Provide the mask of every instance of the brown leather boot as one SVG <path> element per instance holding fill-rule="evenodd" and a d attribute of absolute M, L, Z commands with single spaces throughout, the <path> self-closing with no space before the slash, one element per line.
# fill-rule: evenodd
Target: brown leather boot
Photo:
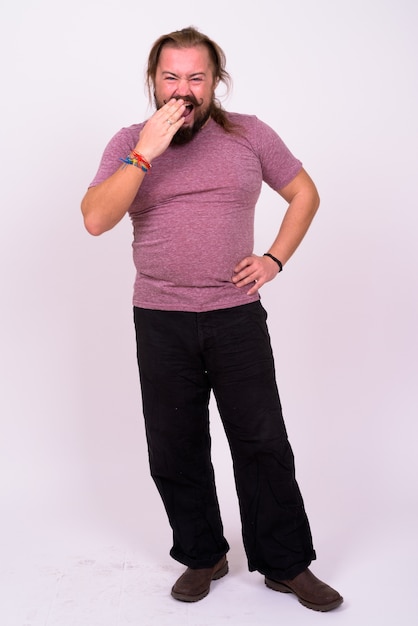
<path fill-rule="evenodd" d="M 196 569 L 187 568 L 181 577 L 177 580 L 172 589 L 171 594 L 175 599 L 186 602 L 195 602 L 200 600 L 207 596 L 210 590 L 211 580 L 217 580 L 228 574 L 228 563 L 225 555 L 216 565 L 210 568 Z"/>
<path fill-rule="evenodd" d="M 271 589 L 285 593 L 292 593 L 296 595 L 300 603 L 306 607 L 318 611 L 326 612 L 336 608 L 342 604 L 343 600 L 342 596 L 335 590 L 325 583 L 316 578 L 308 568 L 292 580 L 276 581 L 265 577 L 265 584 Z"/>

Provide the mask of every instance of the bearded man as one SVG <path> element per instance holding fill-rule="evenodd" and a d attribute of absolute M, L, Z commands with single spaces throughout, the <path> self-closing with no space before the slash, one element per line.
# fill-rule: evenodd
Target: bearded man
<path fill-rule="evenodd" d="M 210 38 L 191 27 L 159 37 L 150 51 L 147 72 L 148 87 L 157 109 L 147 121 L 120 130 L 106 147 L 99 169 L 81 204 L 85 227 L 94 236 L 113 228 L 128 213 L 134 228 L 133 254 L 136 270 L 133 300 L 139 370 L 151 474 L 162 498 L 173 533 L 172 557 L 187 567 L 170 591 L 175 599 L 187 602 L 199 601 L 209 593 L 212 581 L 222 578 L 228 571 L 228 544 L 224 535 L 211 460 L 208 400 L 213 392 L 231 450 L 242 524 L 242 532 L 249 570 L 261 572 L 269 589 L 294 594 L 304 606 L 321 612 L 337 608 L 343 600 L 339 593 L 315 577 L 308 567 L 315 558 L 309 523 L 295 475 L 294 458 L 284 425 L 266 319 L 259 292 L 265 283 L 274 280 L 300 244 L 318 208 L 318 192 L 310 177 L 273 129 L 254 116 L 225 112 L 214 94 L 219 82 L 230 85 L 223 52 Z M 254 254 L 254 213 L 263 182 L 273 188 L 288 204 L 278 233 L 265 253 Z"/>

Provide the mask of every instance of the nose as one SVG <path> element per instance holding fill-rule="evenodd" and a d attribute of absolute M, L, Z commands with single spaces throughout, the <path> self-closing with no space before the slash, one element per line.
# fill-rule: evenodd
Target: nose
<path fill-rule="evenodd" d="M 185 96 L 191 93 L 189 80 L 186 78 L 179 78 L 178 81 L 177 86 L 176 93 L 181 96 Z"/>

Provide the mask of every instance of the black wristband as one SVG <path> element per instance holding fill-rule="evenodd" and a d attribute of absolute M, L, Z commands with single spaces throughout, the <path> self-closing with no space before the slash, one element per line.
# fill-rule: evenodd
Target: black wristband
<path fill-rule="evenodd" d="M 270 258 L 274 261 L 276 262 L 279 267 L 279 272 L 281 272 L 283 270 L 283 266 L 280 260 L 275 257 L 271 254 L 270 253 L 266 253 L 262 255 Z"/>

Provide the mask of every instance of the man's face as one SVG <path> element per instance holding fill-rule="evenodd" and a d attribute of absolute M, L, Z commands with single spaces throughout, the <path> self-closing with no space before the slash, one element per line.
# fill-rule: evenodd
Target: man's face
<path fill-rule="evenodd" d="M 208 50 L 204 45 L 191 48 L 173 48 L 166 44 L 161 51 L 154 81 L 154 92 L 156 107 L 160 108 L 172 98 L 183 99 L 186 105 L 185 120 L 182 126 L 173 138 L 172 143 L 181 144 L 189 142 L 209 119 L 214 95 L 215 83 L 213 75 L 213 66 L 210 59 Z"/>

